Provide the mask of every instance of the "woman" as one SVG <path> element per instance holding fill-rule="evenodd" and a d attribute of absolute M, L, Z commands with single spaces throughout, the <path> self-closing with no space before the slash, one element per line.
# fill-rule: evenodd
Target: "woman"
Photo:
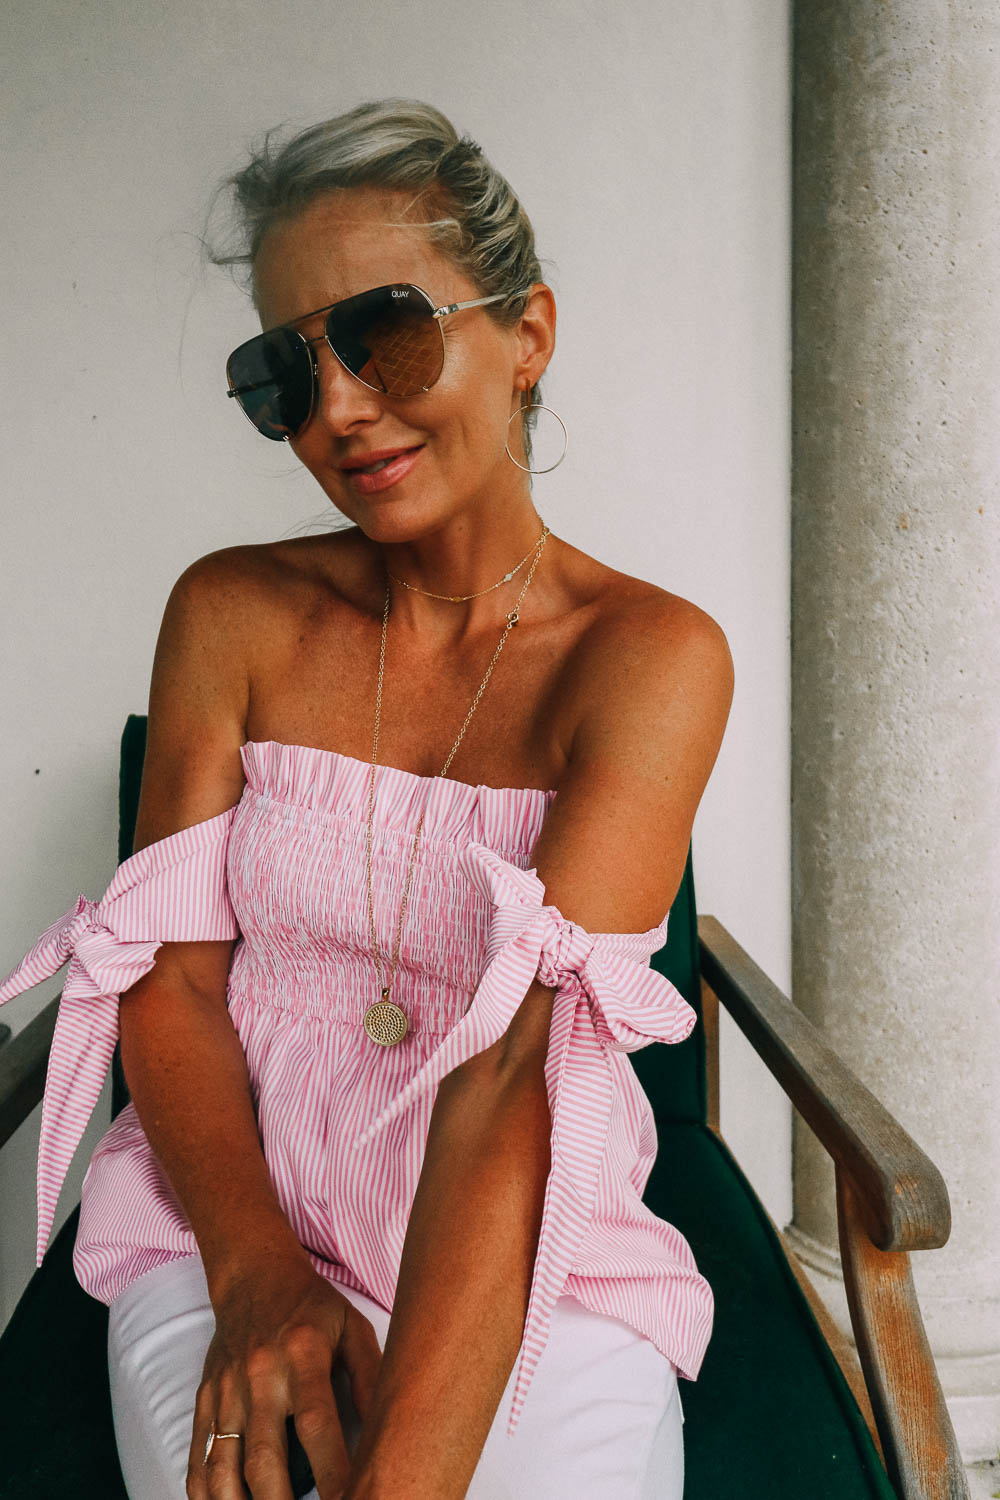
<path fill-rule="evenodd" d="M 650 1110 L 623 1050 L 688 1035 L 695 1013 L 649 964 L 681 880 L 696 809 L 720 747 L 732 696 L 732 663 L 722 628 L 694 603 L 593 560 L 545 527 L 532 502 L 531 425 L 555 339 L 555 299 L 541 278 L 530 224 L 505 180 L 437 110 L 411 100 L 367 104 L 261 153 L 234 180 L 260 328 L 228 361 L 230 394 L 264 436 L 285 441 L 351 525 L 340 532 L 218 551 L 190 565 L 169 595 L 153 667 L 136 848 L 98 907 L 81 900 L 6 983 L 0 999 L 72 954 L 57 1047 L 94 1048 L 89 1073 L 99 1081 L 118 1026 L 131 1101 L 96 1148 L 87 1176 L 74 1264 L 82 1285 L 111 1305 L 109 1354 L 116 1429 L 129 1494 L 144 1499 L 291 1496 L 289 1438 L 305 1452 L 319 1500 L 680 1497 L 684 1471 L 677 1373 L 694 1380 L 711 1331 L 712 1297 L 682 1236 L 640 1204 L 657 1145 Z M 61 1151 L 58 1117 L 77 1111 L 50 1088 L 51 1144 L 43 1143 L 41 1236 Z"/>

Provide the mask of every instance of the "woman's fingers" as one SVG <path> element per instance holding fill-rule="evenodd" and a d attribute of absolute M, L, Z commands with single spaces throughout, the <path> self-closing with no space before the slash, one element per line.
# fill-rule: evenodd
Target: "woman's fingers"
<path fill-rule="evenodd" d="M 311 1269 L 300 1281 L 239 1285 L 216 1312 L 217 1323 L 196 1397 L 186 1487 L 189 1500 L 291 1500 L 315 1487 L 320 1500 L 339 1500 L 349 1480 L 350 1462 L 333 1385 L 335 1359 L 342 1358 L 349 1373 L 354 1404 L 362 1421 L 369 1408 L 381 1361 L 381 1350 L 373 1325 L 338 1291 Z M 205 1463 L 206 1442 L 214 1424 L 216 1436 Z"/>
<path fill-rule="evenodd" d="M 315 1487 L 315 1480 L 309 1459 L 296 1431 L 292 1413 L 286 1419 L 286 1436 L 288 1451 L 289 1476 L 294 1496 L 299 1497 L 305 1495 Z"/>
<path fill-rule="evenodd" d="M 278 1417 L 273 1408 L 255 1415 L 252 1407 L 248 1425 L 243 1464 L 243 1475 L 253 1500 L 293 1500 L 293 1492 L 289 1474 L 285 1415 Z"/>
<path fill-rule="evenodd" d="M 243 1482 L 243 1437 L 227 1437 L 220 1434 L 243 1433 L 243 1417 L 231 1408 L 229 1425 L 213 1416 L 219 1395 L 211 1383 L 203 1381 L 197 1392 L 192 1439 L 186 1481 L 186 1493 L 190 1500 L 245 1500 L 248 1492 Z M 209 1447 L 209 1437 L 214 1429 L 216 1436 Z"/>
<path fill-rule="evenodd" d="M 297 1334 L 290 1372 L 290 1392 L 295 1432 L 309 1463 L 320 1500 L 337 1500 L 347 1483 L 350 1465 L 331 1378 L 332 1359 L 330 1346 L 313 1329 L 300 1329 Z"/>
<path fill-rule="evenodd" d="M 349 1478 L 350 1462 L 328 1372 L 314 1383 L 302 1384 L 293 1415 L 296 1434 L 309 1463 L 320 1500 L 339 1500 Z"/>
<path fill-rule="evenodd" d="M 211 1500 L 245 1500 L 249 1492 L 243 1480 L 243 1439 L 222 1439 L 216 1438 L 206 1463 L 203 1458 L 203 1468 L 207 1481 L 207 1494 Z M 227 1432 L 236 1431 L 236 1427 L 223 1427 L 220 1422 L 217 1430 Z"/>
<path fill-rule="evenodd" d="M 372 1323 L 351 1305 L 346 1317 L 338 1352 L 349 1373 L 354 1405 L 362 1422 L 367 1418 L 382 1360 L 382 1351 Z"/>
<path fill-rule="evenodd" d="M 287 1421 L 289 1387 L 287 1361 L 292 1351 L 273 1346 L 261 1346 L 250 1351 L 245 1362 L 250 1406 L 247 1422 L 243 1469 L 245 1480 L 253 1500 L 293 1500 L 288 1464 Z"/>

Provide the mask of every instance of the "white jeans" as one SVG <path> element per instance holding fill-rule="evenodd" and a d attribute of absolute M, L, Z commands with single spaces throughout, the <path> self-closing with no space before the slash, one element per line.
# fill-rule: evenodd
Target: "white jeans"
<path fill-rule="evenodd" d="M 555 1305 L 548 1340 L 533 1377 L 515 1435 L 506 1434 L 513 1370 L 468 1490 L 469 1500 L 682 1500 L 684 1470 L 681 1404 L 675 1367 L 653 1344 L 620 1320 L 591 1312 L 570 1296 L 562 1296 Z M 185 1478 L 191 1441 L 195 1395 L 215 1323 L 200 1256 L 191 1256 L 162 1265 L 133 1282 L 110 1306 L 109 1373 L 116 1435 L 122 1470 L 131 1500 L 186 1500 Z M 337 1362 L 332 1379 L 348 1452 L 354 1454 L 360 1426 L 344 1368 Z M 365 1295 L 338 1283 L 338 1287 L 371 1322 L 383 1348 L 391 1315 Z M 319 1500 L 314 1487 L 303 1500 Z"/>

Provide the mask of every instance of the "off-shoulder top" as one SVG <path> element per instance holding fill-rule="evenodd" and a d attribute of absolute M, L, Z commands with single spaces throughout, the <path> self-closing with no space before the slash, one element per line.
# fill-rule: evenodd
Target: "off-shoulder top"
<path fill-rule="evenodd" d="M 651 1107 L 625 1052 L 686 1038 L 696 1013 L 648 960 L 665 942 L 668 918 L 642 934 L 590 933 L 552 906 L 529 859 L 556 791 L 484 786 L 377 766 L 372 851 L 374 905 L 383 969 L 395 930 L 416 824 L 425 812 L 392 991 L 408 1016 L 408 1030 L 400 1043 L 383 1047 L 370 1038 L 361 1019 L 380 989 L 370 939 L 366 868 L 369 763 L 335 752 L 273 742 L 248 742 L 241 750 L 247 785 L 234 808 L 146 847 L 122 863 L 99 903 L 82 897 L 46 931 L 0 987 L 0 1004 L 68 964 L 48 1066 L 38 1163 L 38 1262 L 48 1243 L 60 1185 L 98 1098 L 118 1034 L 118 996 L 152 967 L 161 942 L 236 938 L 227 987 L 228 1009 L 244 1050 L 264 1154 L 279 1201 L 318 1272 L 390 1307 L 440 1078 L 503 1034 L 535 976 L 555 990 L 545 1074 L 551 1112 L 551 1163 L 508 1427 L 514 1433 L 558 1296 L 570 1294 L 591 1310 L 621 1318 L 651 1340 L 686 1379 L 696 1379 L 712 1329 L 714 1297 L 682 1234 L 641 1202 L 658 1144 Z M 85 1175 L 73 1267 L 84 1290 L 108 1303 L 138 1277 L 163 1262 L 198 1253 L 193 1233 L 130 1103 L 100 1139 Z"/>

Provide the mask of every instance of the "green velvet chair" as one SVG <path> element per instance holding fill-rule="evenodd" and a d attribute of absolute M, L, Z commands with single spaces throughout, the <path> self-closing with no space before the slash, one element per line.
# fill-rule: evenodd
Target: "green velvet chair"
<path fill-rule="evenodd" d="M 652 959 L 698 1011 L 701 1022 L 681 1045 L 651 1047 L 630 1056 L 658 1120 L 659 1154 L 646 1193 L 647 1204 L 684 1233 L 715 1295 L 714 1332 L 697 1382 L 681 1381 L 688 1500 L 967 1500 L 966 1479 L 914 1296 L 907 1252 L 944 1245 L 950 1231 L 949 1196 L 935 1167 L 712 916 L 697 916 L 690 850 L 683 883 L 672 908 L 667 945 Z M 109 1406 L 106 1354 L 107 1310 L 78 1287 L 71 1262 L 78 1207 L 55 1238 L 0 1340 L 0 1410 L 6 1429 L 0 1448 L 0 1494 L 5 1500 L 124 1499 Z M 724 1004 L 835 1160 L 841 1252 L 858 1356 L 832 1323 L 718 1131 L 717 1003 Z M 57 999 L 27 1027 L 0 1048 L 0 1145 L 41 1098 Z M 132 716 L 122 737 L 119 859 L 131 853 L 145 739 L 145 718 Z M 129 1098 L 115 1054 L 112 1109 L 115 1114 Z"/>

